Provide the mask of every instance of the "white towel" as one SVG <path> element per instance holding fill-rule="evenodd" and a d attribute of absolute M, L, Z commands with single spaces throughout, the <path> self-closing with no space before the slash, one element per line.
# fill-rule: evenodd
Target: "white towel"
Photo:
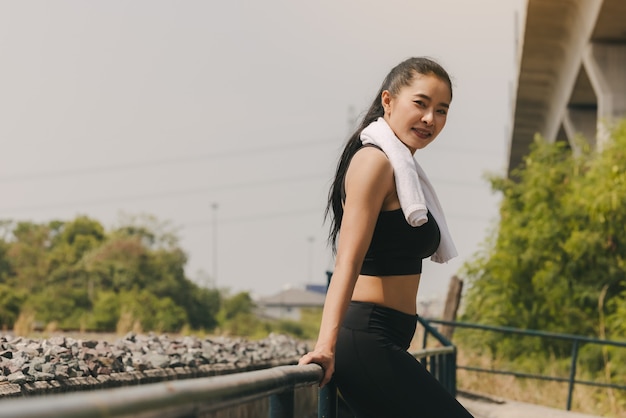
<path fill-rule="evenodd" d="M 402 143 L 396 136 L 383 117 L 367 126 L 361 133 L 360 138 L 363 144 L 373 144 L 379 146 L 388 157 L 393 168 L 397 192 L 402 210 L 408 223 L 412 226 L 417 227 L 427 222 L 426 212 L 429 211 L 439 226 L 441 235 L 440 244 L 436 252 L 432 255 L 431 260 L 439 263 L 443 263 L 458 255 L 447 226 L 442 208 L 432 185 L 421 167 L 414 158 L 407 146 Z"/>

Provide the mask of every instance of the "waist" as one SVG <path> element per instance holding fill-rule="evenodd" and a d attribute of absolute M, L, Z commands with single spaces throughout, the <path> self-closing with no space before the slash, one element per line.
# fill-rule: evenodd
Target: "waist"
<path fill-rule="evenodd" d="M 409 275 L 373 276 L 365 275 L 360 275 L 357 280 L 352 296 L 353 301 L 367 302 L 397 310 L 407 314 L 416 315 L 416 300 L 420 279 L 420 274 L 412 274 Z"/>
<path fill-rule="evenodd" d="M 409 348 L 412 339 L 414 335 L 417 323 L 417 315 L 411 315 L 386 307 L 366 302 L 352 301 L 347 310 L 342 326 L 349 329 L 365 331 L 376 334 L 391 341 L 405 350 Z"/>

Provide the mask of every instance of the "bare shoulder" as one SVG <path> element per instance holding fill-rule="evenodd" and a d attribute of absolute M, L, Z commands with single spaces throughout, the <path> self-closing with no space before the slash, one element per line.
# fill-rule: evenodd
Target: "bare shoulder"
<path fill-rule="evenodd" d="M 363 147 L 356 152 L 352 159 L 348 171 L 356 171 L 360 172 L 364 170 L 370 173 L 375 173 L 376 175 L 393 174 L 393 169 L 390 162 L 387 157 L 386 154 L 379 149 L 374 147 Z"/>
<path fill-rule="evenodd" d="M 393 169 L 386 155 L 379 149 L 372 147 L 364 147 L 358 151 L 353 157 L 346 175 L 346 190 L 350 189 L 354 191 L 364 192 L 368 194 L 374 191 L 381 192 L 385 195 L 390 192 L 394 186 Z"/>

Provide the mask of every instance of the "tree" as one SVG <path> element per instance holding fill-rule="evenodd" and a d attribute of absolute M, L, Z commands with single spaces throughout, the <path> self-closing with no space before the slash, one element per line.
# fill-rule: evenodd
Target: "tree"
<path fill-rule="evenodd" d="M 600 152 L 585 150 L 577 155 L 572 154 L 563 143 L 548 143 L 537 137 L 523 166 L 511 178 L 491 177 L 492 188 L 502 193 L 499 226 L 473 260 L 463 267 L 470 286 L 466 297 L 465 320 L 493 324 L 596 336 L 600 333 L 600 317 L 605 314 L 609 320 L 608 334 L 618 336 L 619 328 L 612 319 L 624 302 L 626 263 L 626 173 L 626 122 L 613 132 L 612 141 Z M 486 342 L 495 350 L 506 351 L 510 356 L 522 355 L 529 347 L 510 337 L 494 337 Z M 555 352 L 569 353 L 569 347 L 553 342 L 547 348 Z M 599 301 L 604 288 L 604 296 L 603 312 L 598 311 Z"/>
<path fill-rule="evenodd" d="M 0 330 L 8 328 L 12 328 L 19 315 L 21 306 L 26 297 L 25 293 L 20 290 L 15 290 L 6 285 L 0 284 Z"/>
<path fill-rule="evenodd" d="M 5 283 L 31 291 L 39 286 L 46 277 L 49 271 L 49 260 L 46 256 L 50 246 L 50 228 L 46 225 L 41 225 L 28 222 L 18 222 L 12 231 L 13 236 L 6 250 L 6 256 L 9 262 L 9 269 L 13 271 L 14 275 L 8 276 Z"/>
<path fill-rule="evenodd" d="M 269 325 L 263 322 L 252 313 L 255 305 L 248 292 L 240 292 L 232 296 L 224 296 L 217 316 L 219 325 L 222 331 L 234 335 L 242 335 L 253 336 L 260 332 L 265 333 L 269 331 Z"/>
<path fill-rule="evenodd" d="M 11 262 L 8 256 L 8 253 L 10 246 L 6 241 L 0 240 L 0 284 L 8 282 L 9 277 L 16 275 L 12 267 Z"/>
<path fill-rule="evenodd" d="M 41 323 L 55 322 L 61 329 L 81 329 L 90 328 L 101 331 L 114 331 L 122 316 L 131 316 L 146 330 L 175 331 L 186 325 L 194 329 L 211 330 L 217 323 L 216 316 L 220 306 L 220 293 L 214 289 L 202 289 L 185 276 L 186 255 L 178 245 L 178 239 L 167 223 L 160 223 L 152 217 L 135 217 L 108 233 L 98 221 L 80 215 L 74 220 L 65 222 L 57 220 L 42 224 L 27 222 L 0 221 L 0 326 L 12 326 L 21 310 L 28 310 Z"/>

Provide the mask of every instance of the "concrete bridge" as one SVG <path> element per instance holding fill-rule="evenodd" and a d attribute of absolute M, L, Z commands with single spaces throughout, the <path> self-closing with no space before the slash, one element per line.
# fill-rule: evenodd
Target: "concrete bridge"
<path fill-rule="evenodd" d="M 519 64 L 519 76 L 514 100 L 513 121 L 509 154 L 509 172 L 521 164 L 537 132 L 550 141 L 566 141 L 576 150 L 577 145 L 573 138 L 582 134 L 591 145 L 601 147 L 611 125 L 615 120 L 626 116 L 626 1 L 619 0 L 528 0 L 520 36 L 517 41 L 517 53 Z"/>

